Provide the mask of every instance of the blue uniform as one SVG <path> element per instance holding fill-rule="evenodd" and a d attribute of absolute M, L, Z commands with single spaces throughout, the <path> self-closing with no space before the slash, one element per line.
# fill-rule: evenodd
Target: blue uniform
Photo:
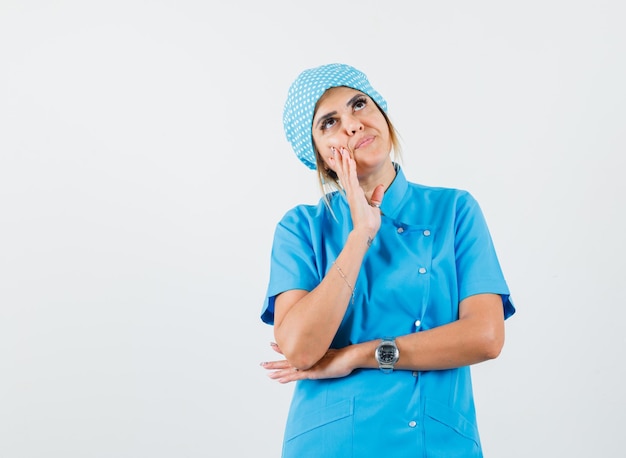
<path fill-rule="evenodd" d="M 467 191 L 423 186 L 408 182 L 400 167 L 396 166 L 397 176 L 386 192 L 381 207 L 383 213 L 381 227 L 365 256 L 355 286 L 355 298 L 348 308 L 331 346 L 335 348 L 386 337 L 395 337 L 437 327 L 459 319 L 459 302 L 469 296 L 482 293 L 493 293 L 502 295 L 505 319 L 515 312 L 484 217 L 476 200 Z M 377 369 L 358 369 L 345 378 L 321 380 L 303 380 L 296 383 L 285 430 L 283 450 L 283 458 L 440 457 L 481 457 L 482 453 L 477 426 L 469 366 L 447 370 L 414 372 L 402 370 L 385 373 Z M 329 195 L 333 215 L 322 201 L 317 205 L 300 205 L 287 212 L 276 228 L 272 250 L 269 286 L 261 315 L 265 323 L 274 324 L 274 298 L 280 293 L 291 289 L 313 290 L 321 281 L 342 249 L 352 226 L 349 207 L 343 193 L 336 192 Z"/>

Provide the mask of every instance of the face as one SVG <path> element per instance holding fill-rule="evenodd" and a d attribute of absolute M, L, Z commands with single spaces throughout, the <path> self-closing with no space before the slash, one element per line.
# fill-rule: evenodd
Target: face
<path fill-rule="evenodd" d="M 357 172 L 364 173 L 381 167 L 387 161 L 391 161 L 389 154 L 391 150 L 391 139 L 388 125 L 384 116 L 373 100 L 368 96 L 359 91 L 345 87 L 336 87 L 328 90 L 320 99 L 313 118 L 312 135 L 315 147 L 324 160 L 327 167 L 332 169 L 328 162 L 328 158 L 332 156 L 332 149 L 347 148 L 357 165 Z"/>

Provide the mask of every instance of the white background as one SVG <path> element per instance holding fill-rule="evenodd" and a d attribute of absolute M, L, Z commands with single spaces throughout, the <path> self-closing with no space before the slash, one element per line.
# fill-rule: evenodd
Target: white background
<path fill-rule="evenodd" d="M 283 135 L 281 113 L 288 86 L 303 68 L 339 61 L 361 68 L 385 99 L 403 141 L 405 174 L 412 182 L 468 189 L 477 197 L 487 218 L 518 312 L 507 324 L 507 343 L 499 359 L 473 367 L 480 430 L 486 457 L 623 457 L 624 395 L 624 231 L 623 209 L 626 142 L 626 8 L 621 1 L 496 1 L 390 2 L 357 0 L 328 2 L 252 1 L 209 2 L 197 0 L 30 1 L 0 0 L 0 458 L 278 457 L 291 388 L 270 381 L 258 363 L 271 358 L 272 329 L 258 319 L 267 283 L 273 226 L 291 206 L 320 198 L 314 174 L 297 161 Z"/>

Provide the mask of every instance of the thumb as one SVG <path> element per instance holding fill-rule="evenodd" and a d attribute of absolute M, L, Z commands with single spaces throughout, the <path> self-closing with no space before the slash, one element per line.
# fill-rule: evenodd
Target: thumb
<path fill-rule="evenodd" d="M 384 195 L 384 185 L 381 184 L 376 187 L 372 193 L 370 200 L 372 204 L 375 204 L 380 205 L 382 202 Z"/>

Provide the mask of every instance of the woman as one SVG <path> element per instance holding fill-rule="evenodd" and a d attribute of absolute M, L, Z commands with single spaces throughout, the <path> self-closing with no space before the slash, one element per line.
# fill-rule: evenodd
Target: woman
<path fill-rule="evenodd" d="M 269 286 L 261 317 L 264 322 L 273 325 L 276 344 L 271 345 L 284 359 L 262 363 L 271 378 L 281 383 L 296 382 L 284 436 L 283 457 L 481 457 L 482 453 L 476 421 L 469 366 L 498 356 L 504 343 L 504 320 L 515 312 L 486 224 L 478 204 L 467 191 L 429 187 L 408 182 L 400 166 L 392 159 L 398 152 L 397 135 L 386 113 L 388 105 L 362 72 L 345 64 L 329 64 L 303 71 L 290 87 L 283 118 L 286 135 L 299 159 L 308 167 L 317 170 L 325 194 L 317 206 L 301 205 L 289 210 L 276 227 L 272 251 Z"/>

